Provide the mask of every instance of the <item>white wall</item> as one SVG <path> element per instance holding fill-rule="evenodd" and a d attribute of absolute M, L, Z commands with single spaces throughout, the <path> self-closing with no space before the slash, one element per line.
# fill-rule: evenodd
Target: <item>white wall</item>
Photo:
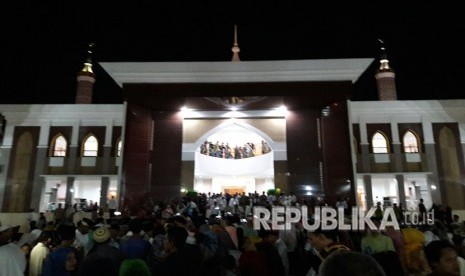
<path fill-rule="evenodd" d="M 257 183 L 254 191 L 251 192 L 258 191 L 256 192 L 260 194 L 264 191 L 266 192 L 270 189 L 275 189 L 275 185 L 274 180 L 273 178 L 265 178 L 265 179 L 264 183 Z"/>
<path fill-rule="evenodd" d="M 372 188 L 373 202 L 376 204 L 379 200 L 382 204 L 383 202 L 383 197 L 393 197 L 397 198 L 395 202 L 399 202 L 398 201 L 397 182 L 396 179 L 390 178 L 381 178 L 377 179 L 373 178 L 372 181 Z"/>
<path fill-rule="evenodd" d="M 274 176 L 274 157 L 273 152 L 253 157 L 241 159 L 227 159 L 207 156 L 196 152 L 195 155 L 195 176 L 210 177 L 220 176 L 241 177 L 270 177 Z"/>
<path fill-rule="evenodd" d="M 93 180 L 75 180 L 74 187 L 74 198 L 84 198 L 89 201 L 91 200 L 95 202 L 99 203 L 100 199 L 100 192 L 101 182 L 100 177 L 99 179 Z"/>

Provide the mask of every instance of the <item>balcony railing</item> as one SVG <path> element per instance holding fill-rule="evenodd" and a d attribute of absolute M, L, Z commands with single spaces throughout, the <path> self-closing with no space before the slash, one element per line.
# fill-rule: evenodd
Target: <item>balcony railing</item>
<path fill-rule="evenodd" d="M 357 154 L 356 157 L 357 162 L 356 165 L 356 169 L 358 173 L 376 173 L 399 172 L 400 167 L 400 172 L 424 172 L 428 171 L 426 155 L 422 153 L 403 153 L 400 158 L 396 158 L 395 154 L 388 153 L 386 154 L 370 154 L 367 156 L 362 156 L 361 154 Z M 364 162 L 368 162 L 367 166 L 362 165 Z M 396 162 L 400 162 L 400 165 L 396 164 Z"/>
<path fill-rule="evenodd" d="M 70 159 L 74 157 L 49 157 L 47 160 L 47 165 L 45 169 L 45 174 L 59 174 L 61 175 L 66 174 L 83 175 L 106 174 L 118 174 L 118 166 L 117 157 L 112 157 L 105 159 L 105 157 L 75 157 L 72 159 Z"/>

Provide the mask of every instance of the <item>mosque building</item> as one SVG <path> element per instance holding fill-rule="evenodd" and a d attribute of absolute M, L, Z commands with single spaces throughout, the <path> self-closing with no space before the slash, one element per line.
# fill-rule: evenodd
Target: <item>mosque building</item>
<path fill-rule="evenodd" d="M 350 98 L 353 85 L 375 59 L 280 60 L 276 61 L 240 61 L 239 46 L 235 31 L 232 61 L 225 62 L 101 62 L 101 66 L 123 89 L 125 97 L 122 104 L 92 104 L 93 85 L 98 76 L 93 72 L 92 47 L 82 69 L 78 74 L 75 104 L 0 105 L 1 122 L 0 135 L 0 212 L 9 213 L 47 210 L 55 203 L 77 204 L 95 202 L 103 207 L 112 196 L 117 198 L 120 206 L 134 210 L 146 200 L 170 200 L 179 197 L 185 189 L 208 193 L 260 193 L 276 189 L 333 205 L 338 198 L 348 197 L 351 203 L 367 208 L 379 203 L 401 203 L 407 208 L 415 208 L 421 197 L 429 207 L 434 203 L 450 206 L 454 210 L 465 210 L 465 169 L 464 165 L 465 121 L 465 100 L 397 100 L 395 72 L 390 66 L 385 49 L 381 48 L 379 68 L 374 75 L 378 85 L 379 101 L 354 101 Z"/>

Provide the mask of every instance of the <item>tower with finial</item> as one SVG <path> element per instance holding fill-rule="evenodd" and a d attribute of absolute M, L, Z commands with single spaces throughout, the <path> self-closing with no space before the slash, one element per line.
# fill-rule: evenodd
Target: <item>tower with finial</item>
<path fill-rule="evenodd" d="M 91 104 L 93 96 L 93 86 L 95 82 L 95 74 L 92 69 L 92 49 L 94 45 L 93 43 L 90 43 L 88 47 L 88 54 L 85 62 L 83 67 L 79 73 L 78 72 L 77 81 L 76 97 L 75 102 L 77 104 Z"/>
<path fill-rule="evenodd" d="M 390 67 L 388 58 L 387 60 L 386 50 L 384 46 L 384 40 L 378 39 L 381 45 L 380 64 L 375 75 L 376 81 L 377 81 L 378 95 L 379 100 L 382 101 L 397 100 L 397 96 L 395 80 L 395 74 L 394 70 Z"/>
<path fill-rule="evenodd" d="M 235 25 L 234 28 L 234 43 L 232 49 L 231 49 L 233 53 L 232 60 L 234 62 L 239 62 L 240 60 L 239 55 L 240 49 L 238 45 L 237 34 L 237 25 Z"/>

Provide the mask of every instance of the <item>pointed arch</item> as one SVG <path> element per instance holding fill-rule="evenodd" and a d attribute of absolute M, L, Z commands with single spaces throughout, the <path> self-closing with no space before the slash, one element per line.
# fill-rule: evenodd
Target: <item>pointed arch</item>
<path fill-rule="evenodd" d="M 88 157 L 96 157 L 98 156 L 98 152 L 99 144 L 98 140 L 94 134 L 90 133 L 84 139 L 82 144 L 81 155 L 81 156 Z"/>
<path fill-rule="evenodd" d="M 67 155 L 68 144 L 67 140 L 63 134 L 62 133 L 58 133 L 52 138 L 50 147 L 50 151 L 49 155 L 53 157 L 66 157 Z"/>
<path fill-rule="evenodd" d="M 389 143 L 389 139 L 388 139 L 386 134 L 385 134 L 381 131 L 378 130 L 372 137 L 371 142 L 372 148 L 372 152 L 375 153 L 388 153 L 390 152 Z"/>
<path fill-rule="evenodd" d="M 403 151 L 406 153 L 419 153 L 420 151 L 420 142 L 418 134 L 415 131 L 411 130 L 407 130 L 404 134 L 402 140 Z"/>

